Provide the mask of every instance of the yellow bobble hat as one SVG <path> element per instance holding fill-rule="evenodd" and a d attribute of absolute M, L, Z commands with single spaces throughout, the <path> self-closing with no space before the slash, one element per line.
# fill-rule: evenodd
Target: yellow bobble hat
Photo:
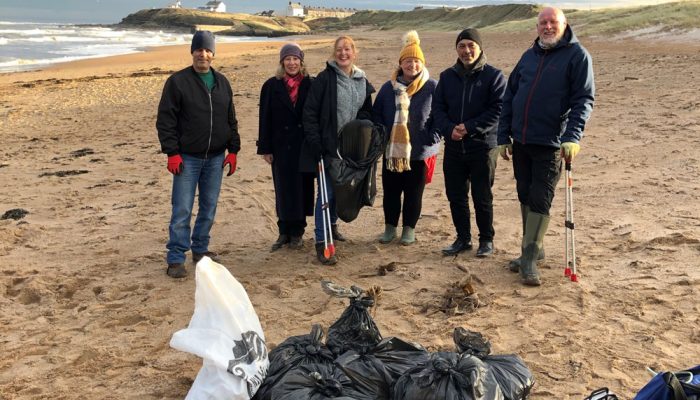
<path fill-rule="evenodd" d="M 420 40 L 418 34 L 415 30 L 413 30 L 406 33 L 403 37 L 403 42 L 404 46 L 401 51 L 399 59 L 399 63 L 405 58 L 411 57 L 419 59 L 425 65 L 425 60 L 424 55 L 420 47 Z"/>

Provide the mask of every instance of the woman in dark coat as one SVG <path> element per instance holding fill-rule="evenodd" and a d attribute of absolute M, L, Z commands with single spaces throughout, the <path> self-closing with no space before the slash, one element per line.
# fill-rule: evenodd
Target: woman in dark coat
<path fill-rule="evenodd" d="M 302 237 L 306 226 L 306 215 L 313 215 L 313 173 L 300 173 L 299 162 L 303 134 L 302 115 L 306 99 L 311 82 L 304 65 L 304 53 L 297 44 L 289 43 L 281 48 L 279 66 L 275 77 L 268 79 L 263 85 L 260 96 L 258 154 L 262 155 L 266 162 L 271 165 L 276 201 L 276 211 L 278 218 L 279 236 L 272 246 L 270 251 L 275 251 L 287 244 L 293 249 L 299 249 L 303 247 Z"/>
<path fill-rule="evenodd" d="M 320 158 L 338 158 L 338 134 L 345 124 L 355 119 L 372 120 L 372 111 L 371 94 L 375 91 L 362 70 L 355 65 L 357 51 L 354 40 L 347 36 L 340 36 L 334 43 L 332 59 L 326 63 L 326 67 L 314 80 L 304 110 L 304 130 L 305 140 L 300 161 L 302 171 L 315 171 Z M 334 254 L 327 258 L 324 253 L 324 238 L 320 194 L 315 209 L 315 233 L 317 258 L 323 265 L 332 265 L 338 261 Z M 335 196 L 332 184 L 327 184 L 327 190 L 331 219 L 332 238 L 336 241 L 344 241 L 337 228 L 337 213 L 335 207 Z M 326 181 L 330 182 L 327 171 Z"/>

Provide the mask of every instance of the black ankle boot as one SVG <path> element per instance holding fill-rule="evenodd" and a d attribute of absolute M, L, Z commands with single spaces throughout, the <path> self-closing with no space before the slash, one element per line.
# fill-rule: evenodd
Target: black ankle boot
<path fill-rule="evenodd" d="M 324 265 L 333 265 L 337 263 L 337 259 L 335 255 L 332 255 L 328 258 L 326 258 L 324 253 L 325 247 L 324 243 L 323 242 L 319 242 L 315 244 L 315 246 L 316 251 L 318 260 Z"/>
<path fill-rule="evenodd" d="M 338 230 L 338 228 L 337 224 L 332 224 L 331 227 L 331 231 L 334 241 L 346 241 L 346 239 L 343 235 L 342 236 Z"/>
<path fill-rule="evenodd" d="M 442 253 L 445 255 L 450 256 L 456 255 L 463 251 L 472 250 L 473 246 L 470 240 L 465 240 L 458 237 L 453 244 L 446 248 L 442 249 Z"/>
<path fill-rule="evenodd" d="M 296 250 L 304 248 L 303 247 L 303 240 L 301 236 L 291 236 L 290 239 L 289 244 L 289 248 L 292 249 Z"/>
<path fill-rule="evenodd" d="M 286 244 L 290 242 L 290 238 L 288 235 L 284 234 L 280 234 L 278 238 L 273 244 L 270 251 L 273 252 L 279 249 L 285 245 Z"/>

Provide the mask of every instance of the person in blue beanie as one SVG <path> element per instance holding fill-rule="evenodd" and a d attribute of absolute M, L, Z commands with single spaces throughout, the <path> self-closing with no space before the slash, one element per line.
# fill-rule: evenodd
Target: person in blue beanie
<path fill-rule="evenodd" d="M 548 7 L 539 12 L 537 23 L 537 38 L 533 44 L 522 56 L 509 77 L 498 133 L 498 146 L 501 156 L 507 160 L 512 159 L 522 217 L 523 232 L 520 257 L 510 262 L 510 271 L 520 272 L 523 285 L 539 286 L 541 282 L 536 262 L 544 258 L 543 240 L 550 220 L 549 212 L 560 175 L 563 157 L 569 164 L 579 151 L 585 125 L 590 116 L 594 101 L 594 79 L 591 56 L 578 40 L 560 9 Z"/>
<path fill-rule="evenodd" d="M 162 151 L 168 156 L 167 169 L 173 175 L 172 198 L 172 213 L 169 228 L 169 240 L 167 244 L 167 275 L 174 278 L 182 278 L 188 275 L 184 264 L 187 251 L 192 250 L 192 260 L 195 264 L 205 256 L 215 258 L 215 254 L 209 251 L 210 233 L 214 221 L 224 169 L 228 167 L 227 177 L 235 173 L 240 142 L 231 86 L 226 77 L 211 66 L 215 53 L 215 37 L 210 31 L 197 31 L 193 36 L 191 45 L 192 65 L 171 75 L 165 83 L 158 109 L 156 125 Z M 190 228 L 195 191 L 199 192 L 198 211 L 194 229 Z"/>

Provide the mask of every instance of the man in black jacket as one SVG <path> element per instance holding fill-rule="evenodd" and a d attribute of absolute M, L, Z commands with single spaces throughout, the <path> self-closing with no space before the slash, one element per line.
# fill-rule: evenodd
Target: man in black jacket
<path fill-rule="evenodd" d="M 453 223 L 457 232 L 457 237 L 453 244 L 442 250 L 444 255 L 452 256 L 472 248 L 468 196 L 471 188 L 477 227 L 479 231 L 479 246 L 475 256 L 486 257 L 493 255 L 493 197 L 491 188 L 494 181 L 497 155 L 496 136 L 499 116 L 501 112 L 506 81 L 501 71 L 487 63 L 482 47 L 482 41 L 478 30 L 470 28 L 462 31 L 457 37 L 455 47 L 458 57 L 456 64 L 442 72 L 433 98 L 431 114 L 433 118 L 433 127 L 439 130 L 445 139 L 445 151 L 443 165 L 446 193 L 449 201 Z"/>
<path fill-rule="evenodd" d="M 185 252 L 192 249 L 192 259 L 195 264 L 204 256 L 215 257 L 209 250 L 210 231 L 214 221 L 224 168 L 229 167 L 227 176 L 233 175 L 236 168 L 236 154 L 241 148 L 231 86 L 226 77 L 211 67 L 215 52 L 215 42 L 213 34 L 208 31 L 199 31 L 194 34 L 191 46 L 193 65 L 171 75 L 165 84 L 159 106 L 156 125 L 162 150 L 168 156 L 167 169 L 173 174 L 172 209 L 167 248 L 167 274 L 175 279 L 187 276 L 185 265 Z M 199 208 L 194 229 L 189 229 L 196 189 L 199 191 Z"/>

